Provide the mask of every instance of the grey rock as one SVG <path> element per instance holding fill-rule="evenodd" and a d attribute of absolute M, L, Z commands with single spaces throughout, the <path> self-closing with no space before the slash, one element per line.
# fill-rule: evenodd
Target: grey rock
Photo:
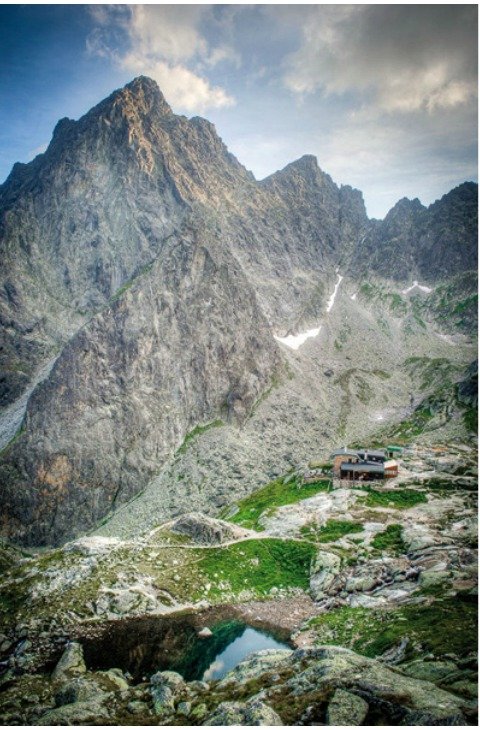
<path fill-rule="evenodd" d="M 165 670 L 167 671 L 158 672 L 151 676 L 150 683 L 152 687 L 167 686 L 172 692 L 177 693 L 186 687 L 185 679 L 177 672 Z"/>
<path fill-rule="evenodd" d="M 210 686 L 208 682 L 207 682 L 196 680 L 193 681 L 188 683 L 188 686 L 194 693 L 206 691 L 208 690 Z"/>
<path fill-rule="evenodd" d="M 220 704 L 214 712 L 202 725 L 209 726 L 249 725 L 254 726 L 262 725 L 277 726 L 283 725 L 280 717 L 267 705 L 260 701 L 253 701 L 248 703 L 234 702 L 224 702 Z"/>
<path fill-rule="evenodd" d="M 350 650 L 333 646 L 322 646 L 317 649 L 295 652 L 292 658 L 295 662 L 302 660 L 308 668 L 295 672 L 293 678 L 287 681 L 287 686 L 297 694 L 333 686 L 354 693 L 359 692 L 370 706 L 378 705 L 389 708 L 394 715 L 403 717 L 402 723 L 415 725 L 420 724 L 464 724 L 465 720 L 462 700 L 454 695 L 436 687 L 433 683 L 408 677 L 376 660 L 363 657 Z"/>
<path fill-rule="evenodd" d="M 241 531 L 237 529 L 231 524 L 221 520 L 212 518 L 200 513 L 189 513 L 180 517 L 174 521 L 170 528 L 174 532 L 188 536 L 192 541 L 200 544 L 211 545 L 220 544 L 227 541 L 235 539 Z"/>
<path fill-rule="evenodd" d="M 130 714 L 135 715 L 146 714 L 150 711 L 147 703 L 137 700 L 133 700 L 127 704 L 127 710 Z"/>
<path fill-rule="evenodd" d="M 171 714 L 174 709 L 174 694 L 170 688 L 164 684 L 159 685 L 153 685 L 150 690 L 153 703 L 153 708 L 156 715 L 162 717 Z"/>
<path fill-rule="evenodd" d="M 70 642 L 65 649 L 63 654 L 56 666 L 52 674 L 52 679 L 57 680 L 66 677 L 70 677 L 85 674 L 86 670 L 82 646 L 76 642 Z"/>
<path fill-rule="evenodd" d="M 56 706 L 59 707 L 69 704 L 80 702 L 85 702 L 89 701 L 96 702 L 100 702 L 105 699 L 106 693 L 93 681 L 78 677 L 64 683 L 56 692 L 54 696 Z"/>
<path fill-rule="evenodd" d="M 122 670 L 114 668 L 106 671 L 102 673 L 119 691 L 128 690 L 130 686 L 127 681 L 123 674 Z"/>
<path fill-rule="evenodd" d="M 357 695 L 341 689 L 336 689 L 329 703 L 327 711 L 327 724 L 336 726 L 361 725 L 364 721 L 368 713 L 369 707 L 367 702 Z"/>
<path fill-rule="evenodd" d="M 176 710 L 178 715 L 181 715 L 187 717 L 190 715 L 192 706 L 191 702 L 187 701 L 181 701 L 177 706 Z"/>
<path fill-rule="evenodd" d="M 440 586 L 444 584 L 450 580 L 450 573 L 447 571 L 438 571 L 428 570 L 420 573 L 419 579 L 418 581 L 422 588 L 430 588 Z"/>
<path fill-rule="evenodd" d="M 404 673 L 411 677 L 436 683 L 440 681 L 457 670 L 457 665 L 451 661 L 431 661 L 415 660 L 415 661 L 403 664 L 398 668 Z"/>
<path fill-rule="evenodd" d="M 57 725 L 83 725 L 97 723 L 102 720 L 109 720 L 109 712 L 106 706 L 89 701 L 87 702 L 76 702 L 72 704 L 67 704 L 52 710 L 41 716 L 37 723 L 42 726 Z"/>
<path fill-rule="evenodd" d="M 213 636 L 213 632 L 207 627 L 203 627 L 198 633 L 199 638 L 209 638 Z"/>
<path fill-rule="evenodd" d="M 310 589 L 313 596 L 316 600 L 321 599 L 332 585 L 335 578 L 340 571 L 341 565 L 341 560 L 336 554 L 323 551 L 319 551 L 316 556 L 311 570 L 310 583 Z"/>
<path fill-rule="evenodd" d="M 278 666 L 284 664 L 287 659 L 291 656 L 293 652 L 289 650 L 277 649 L 265 649 L 251 655 L 241 662 L 232 670 L 219 682 L 218 687 L 222 688 L 227 686 L 231 683 L 243 684 L 248 681 L 259 677 L 267 672 L 275 671 Z"/>

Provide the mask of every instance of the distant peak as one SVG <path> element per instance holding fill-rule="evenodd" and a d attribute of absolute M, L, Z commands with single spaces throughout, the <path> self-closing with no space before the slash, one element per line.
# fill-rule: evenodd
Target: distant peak
<path fill-rule="evenodd" d="M 418 198 L 410 199 L 406 197 L 401 198 L 387 214 L 386 218 L 391 218 L 399 214 L 408 215 L 425 210 L 425 207 Z"/>
<path fill-rule="evenodd" d="M 318 165 L 317 156 L 310 154 L 306 154 L 298 159 L 287 165 L 285 169 L 289 168 L 312 169 L 318 170 Z"/>

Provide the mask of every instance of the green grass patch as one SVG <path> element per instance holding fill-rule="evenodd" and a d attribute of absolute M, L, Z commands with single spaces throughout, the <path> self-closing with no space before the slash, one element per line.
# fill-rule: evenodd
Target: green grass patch
<path fill-rule="evenodd" d="M 194 429 L 187 433 L 182 444 L 176 451 L 175 456 L 185 453 L 189 446 L 192 441 L 197 438 L 203 434 L 207 431 L 213 428 L 221 427 L 225 424 L 220 418 L 214 421 L 203 425 L 197 425 Z"/>
<path fill-rule="evenodd" d="M 122 297 L 123 294 L 132 287 L 135 282 L 142 276 L 151 271 L 154 262 L 150 262 L 150 263 L 141 268 L 132 278 L 127 281 L 118 289 L 114 293 L 111 297 L 109 301 L 110 304 L 113 303 Z"/>
<path fill-rule="evenodd" d="M 364 504 L 369 507 L 393 507 L 397 509 L 407 509 L 413 507 L 418 504 L 427 502 L 427 498 L 424 492 L 413 489 L 407 489 L 380 491 L 368 486 L 355 485 L 356 487 L 368 493 L 364 500 Z"/>
<path fill-rule="evenodd" d="M 402 526 L 398 524 L 393 524 L 388 526 L 385 530 L 377 534 L 372 541 L 372 547 L 384 553 L 389 553 L 395 555 L 400 555 L 406 553 L 407 549 L 402 537 Z"/>
<path fill-rule="evenodd" d="M 202 551 L 203 556 L 198 565 L 199 570 L 207 581 L 211 581 L 213 585 L 208 595 L 216 595 L 223 591 L 217 584 L 222 581 L 227 581 L 233 593 L 237 594 L 244 590 L 252 590 L 258 595 L 266 595 L 273 587 L 280 588 L 296 587 L 307 590 L 309 586 L 310 565 L 316 549 L 311 543 L 271 538 L 263 540 L 249 540 L 222 548 L 214 548 Z"/>
<path fill-rule="evenodd" d="M 362 524 L 351 521 L 346 521 L 330 519 L 321 527 L 314 524 L 307 525 L 301 528 L 300 533 L 306 538 L 320 543 L 333 542 L 349 534 L 362 532 L 363 528 Z"/>
<path fill-rule="evenodd" d="M 332 483 L 328 480 L 302 484 L 295 476 L 287 482 L 283 477 L 268 484 L 237 503 L 238 511 L 228 520 L 249 529 L 263 530 L 258 519 L 267 511 L 271 512 L 279 507 L 306 499 L 322 491 L 328 491 Z"/>
<path fill-rule="evenodd" d="M 454 653 L 462 656 L 468 654 L 477 643 L 477 606 L 456 597 L 435 601 L 429 605 L 412 605 L 392 610 L 373 610 L 362 608 L 343 607 L 321 615 L 312 619 L 309 625 L 316 632 L 316 644 L 333 644 L 348 647 L 368 657 L 377 657 L 397 644 L 406 636 L 410 639 L 407 651 L 407 659 L 414 658 L 426 652 L 431 652 L 436 655 Z"/>

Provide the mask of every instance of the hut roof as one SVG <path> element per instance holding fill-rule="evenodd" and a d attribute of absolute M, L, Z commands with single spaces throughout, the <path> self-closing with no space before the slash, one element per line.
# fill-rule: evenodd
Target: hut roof
<path fill-rule="evenodd" d="M 358 454 L 362 455 L 366 453 L 367 455 L 367 459 L 368 461 L 368 457 L 381 458 L 385 458 L 385 451 L 383 450 L 373 450 L 366 449 L 362 450 L 359 450 Z"/>
<path fill-rule="evenodd" d="M 384 467 L 383 463 L 366 462 L 354 463 L 350 463 L 346 462 L 341 464 L 341 470 L 355 471 L 357 472 L 384 473 Z"/>

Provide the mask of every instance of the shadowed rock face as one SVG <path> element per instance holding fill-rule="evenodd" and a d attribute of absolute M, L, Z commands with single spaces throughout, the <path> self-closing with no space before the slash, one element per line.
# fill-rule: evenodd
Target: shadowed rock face
<path fill-rule="evenodd" d="M 469 270 L 477 270 L 477 216 L 478 192 L 476 183 L 466 182 L 451 191 L 426 209 L 418 199 L 411 200 L 404 198 L 397 203 L 382 221 L 376 221 L 356 253 L 352 263 L 365 275 L 373 265 L 377 273 L 401 281 L 410 277 L 430 282 L 451 277 Z"/>
<path fill-rule="evenodd" d="M 311 325 L 323 311 L 336 266 L 347 267 L 349 261 L 377 262 L 377 242 L 395 238 L 395 257 L 405 250 L 404 276 L 427 269 L 438 247 L 456 246 L 456 272 L 471 267 L 470 248 L 462 246 L 474 188 L 453 197 L 421 221 L 425 254 L 420 261 L 413 241 L 424 209 L 418 204 L 408 214 L 408 240 L 397 240 L 396 230 L 403 231 L 406 206 L 383 223 L 368 221 L 361 193 L 346 186 L 338 188 L 308 155 L 259 183 L 228 151 L 208 120 L 174 115 L 154 81 L 140 77 L 102 102 L 78 121 L 60 120 L 47 151 L 27 165 L 16 164 L 0 191 L 0 253 L 3 265 L 0 280 L 0 406 L 14 405 L 32 382 L 56 356 L 54 367 L 31 393 L 22 429 L 1 454 L 0 483 L 4 536 L 28 544 L 58 543 L 95 525 L 102 516 L 143 489 L 197 425 L 222 420 L 240 427 L 285 366 L 273 335 Z M 458 204 L 464 224 L 456 241 L 453 223 L 446 232 L 437 226 L 437 219 L 448 220 Z"/>
<path fill-rule="evenodd" d="M 197 424 L 214 420 L 220 415 L 227 421 L 242 421 L 282 363 L 264 317 L 240 268 L 207 224 L 185 230 L 181 239 L 171 239 L 165 252 L 145 278 L 111 306 L 95 317 L 69 341 L 48 380 L 38 388 L 28 404 L 25 436 L 8 450 L 1 473 L 6 487 L 2 501 L 12 515 L 27 525 L 13 536 L 35 542 L 57 540 L 90 527 L 116 503 L 132 497 L 153 476 L 166 458 L 181 445 L 185 434 Z"/>

